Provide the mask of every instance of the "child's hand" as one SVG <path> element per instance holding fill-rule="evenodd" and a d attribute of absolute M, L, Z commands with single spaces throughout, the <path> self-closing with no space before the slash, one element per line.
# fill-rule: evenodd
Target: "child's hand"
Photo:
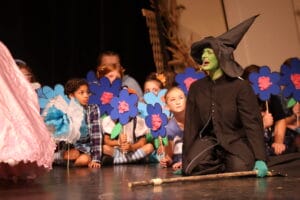
<path fill-rule="evenodd" d="M 121 143 L 121 144 L 120 148 L 122 152 L 126 153 L 130 151 L 131 149 L 131 144 L 127 143 Z"/>
<path fill-rule="evenodd" d="M 257 177 L 265 177 L 268 173 L 268 168 L 265 162 L 261 160 L 257 160 L 255 163 L 254 169 L 252 170 L 257 170 Z"/>
<path fill-rule="evenodd" d="M 166 156 L 166 157 L 161 159 L 160 161 L 160 165 L 163 167 L 167 167 L 172 163 L 172 159 L 168 156 Z"/>
<path fill-rule="evenodd" d="M 177 162 L 172 165 L 172 169 L 175 171 L 181 169 L 182 169 L 182 162 Z"/>
<path fill-rule="evenodd" d="M 88 165 L 89 168 L 100 168 L 101 166 L 101 164 L 93 161 L 91 161 Z"/>
<path fill-rule="evenodd" d="M 286 148 L 285 144 L 281 143 L 273 143 L 272 146 L 273 150 L 274 148 L 274 153 L 277 155 L 279 155 L 283 153 L 286 149 Z"/>
<path fill-rule="evenodd" d="M 267 112 L 263 112 L 265 113 L 262 113 L 263 121 L 264 128 L 268 128 L 272 126 L 274 122 L 272 114 Z"/>
<path fill-rule="evenodd" d="M 127 143 L 127 135 L 125 133 L 121 133 L 119 137 L 119 140 L 121 144 L 123 143 Z"/>
<path fill-rule="evenodd" d="M 164 149 L 163 145 L 160 145 L 157 150 L 157 154 L 160 155 L 164 153 Z"/>

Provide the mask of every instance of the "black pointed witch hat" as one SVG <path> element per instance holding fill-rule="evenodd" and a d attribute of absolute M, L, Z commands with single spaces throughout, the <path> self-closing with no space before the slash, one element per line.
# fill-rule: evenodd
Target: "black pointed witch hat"
<path fill-rule="evenodd" d="M 233 52 L 258 15 L 254 15 L 256 16 L 251 17 L 229 30 L 223 34 L 217 37 L 210 36 L 192 44 L 191 49 L 191 55 L 197 63 L 202 64 L 201 56 L 204 48 L 208 47 L 213 49 L 218 59 L 221 68 L 225 74 L 231 77 L 238 77 L 242 75 L 243 69 L 238 63 L 234 61 L 233 56 Z"/>

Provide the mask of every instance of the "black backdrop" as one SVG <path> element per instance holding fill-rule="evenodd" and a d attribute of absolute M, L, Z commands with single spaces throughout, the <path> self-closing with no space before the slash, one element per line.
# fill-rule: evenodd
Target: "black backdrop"
<path fill-rule="evenodd" d="M 8 1 L 2 1 L 0 7 L 0 39 L 10 50 L 14 58 L 23 59 L 33 70 L 39 82 L 43 85 L 53 86 L 57 83 L 63 84 L 71 77 L 85 77 L 89 70 L 94 70 L 97 64 L 97 57 L 99 53 L 104 50 L 112 50 L 118 52 L 121 56 L 123 66 L 126 68 L 126 72 L 135 78 L 142 85 L 146 75 L 155 69 L 146 21 L 141 12 L 141 8 L 150 8 L 149 0 L 66 0 L 10 0 Z"/>

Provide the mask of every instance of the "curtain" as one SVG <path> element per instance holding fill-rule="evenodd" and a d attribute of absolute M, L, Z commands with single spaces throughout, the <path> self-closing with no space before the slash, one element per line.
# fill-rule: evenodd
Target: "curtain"
<path fill-rule="evenodd" d="M 45 0 L 41 1 L 29 0 L 25 1 L 21 0 L 10 0 L 1 3 L 0 14 L 0 40 L 9 48 L 12 53 L 14 58 L 22 59 L 31 67 L 39 82 L 43 85 L 53 86 L 58 83 L 64 84 L 69 78 L 78 77 L 85 78 L 88 71 L 96 68 L 98 55 L 101 51 L 108 50 L 116 51 L 121 57 L 121 63 L 125 68 L 127 73 L 134 77 L 142 86 L 145 78 L 150 72 L 155 71 L 155 67 L 146 22 L 141 12 L 142 8 L 149 8 L 150 4 L 148 0 L 93 0 L 86 1 L 74 0 Z"/>

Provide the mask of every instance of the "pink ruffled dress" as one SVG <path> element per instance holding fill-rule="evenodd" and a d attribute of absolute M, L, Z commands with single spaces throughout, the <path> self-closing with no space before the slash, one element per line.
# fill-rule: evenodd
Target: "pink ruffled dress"
<path fill-rule="evenodd" d="M 49 171 L 52 167 L 55 145 L 54 141 L 46 127 L 46 126 L 40 114 L 37 95 L 16 65 L 9 51 L 5 45 L 0 42 L 0 119 L 0 179 L 33 179 L 45 172 Z"/>

